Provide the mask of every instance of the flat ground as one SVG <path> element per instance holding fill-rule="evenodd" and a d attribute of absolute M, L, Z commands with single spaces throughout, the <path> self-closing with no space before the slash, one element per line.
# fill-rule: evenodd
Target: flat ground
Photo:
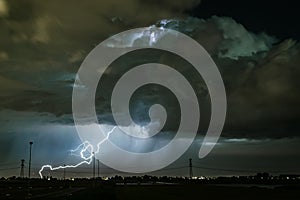
<path fill-rule="evenodd" d="M 183 185 L 104 185 L 81 187 L 70 187 L 66 188 L 62 187 L 36 187 L 29 190 L 20 188 L 1 188 L 1 194 L 0 199 L 41 199 L 45 200 L 50 199 L 82 199 L 87 200 L 91 199 L 112 200 L 124 200 L 128 199 L 133 200 L 159 200 L 161 199 L 166 200 L 199 199 L 231 199 L 229 200 L 238 199 L 271 199 L 290 200 L 288 199 L 300 200 L 300 186 L 285 186 L 269 188 L 265 187 L 230 185 L 231 186 L 219 185 L 207 185 L 185 184 Z"/>

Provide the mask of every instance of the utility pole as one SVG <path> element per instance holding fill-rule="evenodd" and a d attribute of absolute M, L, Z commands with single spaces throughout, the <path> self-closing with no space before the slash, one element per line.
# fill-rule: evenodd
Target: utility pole
<path fill-rule="evenodd" d="M 100 173 L 100 162 L 98 158 L 97 161 L 98 166 L 97 164 L 98 168 L 98 172 L 97 170 L 98 174 L 97 172 L 98 177 L 97 175 L 98 179 L 100 176 L 99 177 Z"/>
<path fill-rule="evenodd" d="M 192 179 L 193 175 L 193 170 L 192 167 L 193 169 L 192 164 L 192 160 L 190 157 L 189 162 L 189 178 Z"/>
<path fill-rule="evenodd" d="M 65 180 L 66 176 L 66 167 L 65 169 L 66 165 L 64 163 L 63 174 L 63 180 Z"/>
<path fill-rule="evenodd" d="M 31 168 L 31 162 L 32 150 L 32 146 L 33 142 L 29 142 L 30 146 L 29 160 L 29 165 L 28 172 L 28 176 L 29 180 L 30 178 L 31 170 L 30 172 Z"/>
<path fill-rule="evenodd" d="M 93 153 L 93 177 L 95 180 L 95 153 L 93 151 L 92 155 Z"/>
<path fill-rule="evenodd" d="M 23 178 L 24 178 L 24 164 L 25 160 L 23 158 L 21 161 L 21 166 L 20 177 Z"/>

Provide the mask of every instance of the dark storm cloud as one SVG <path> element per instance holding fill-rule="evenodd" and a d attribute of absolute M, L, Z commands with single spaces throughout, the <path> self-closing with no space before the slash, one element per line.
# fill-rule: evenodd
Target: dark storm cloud
<path fill-rule="evenodd" d="M 299 135 L 295 122 L 299 117 L 299 96 L 297 90 L 299 83 L 300 48 L 298 44 L 290 40 L 279 43 L 274 37 L 262 33 L 258 34 L 251 33 L 233 19 L 224 17 L 213 17 L 206 20 L 194 18 L 185 18 L 183 12 L 201 2 L 196 0 L 183 1 L 144 1 L 138 0 L 120 1 L 116 0 L 106 1 L 79 1 L 69 0 L 61 1 L 55 0 L 51 1 L 25 0 L 20 3 L 16 0 L 7 1 L 3 0 L 0 3 L 0 87 L 1 109 L 7 109 L 25 112 L 44 113 L 50 113 L 49 122 L 58 123 L 72 123 L 71 110 L 71 99 L 72 85 L 77 70 L 82 60 L 92 48 L 108 36 L 130 28 L 148 26 L 154 24 L 178 30 L 191 36 L 206 48 L 217 64 L 224 79 L 228 97 L 228 113 L 224 135 L 235 137 L 276 137 L 295 136 Z M 99 118 L 108 123 L 112 123 L 112 118 L 108 108 L 110 104 L 107 98 L 98 97 Z M 137 102 L 141 107 L 134 111 L 139 114 L 157 98 L 154 91 L 152 96 L 144 96 L 141 100 L 145 103 Z M 210 99 L 203 83 L 198 83 L 197 92 L 206 100 Z M 159 59 L 172 63 L 170 59 L 163 57 Z"/>
<path fill-rule="evenodd" d="M 299 135 L 296 121 L 300 118 L 299 102 L 300 98 L 298 90 L 299 86 L 299 79 L 300 49 L 299 44 L 292 40 L 288 40 L 278 43 L 277 39 L 263 33 L 259 34 L 254 34 L 248 31 L 240 24 L 229 18 L 212 17 L 211 19 L 205 20 L 190 18 L 184 21 L 180 20 L 163 21 L 164 26 L 177 29 L 190 35 L 202 44 L 201 41 L 214 41 L 207 43 L 203 43 L 204 47 L 209 50 L 220 70 L 224 80 L 228 98 L 228 113 L 223 136 L 234 137 L 286 137 Z"/>
<path fill-rule="evenodd" d="M 0 50 L 0 55 L 1 91 L 5 91 L 5 100 L 0 103 L 1 107 L 10 109 L 43 111 L 57 114 L 70 113 L 70 96 L 75 75 L 78 66 L 91 48 L 110 35 L 129 28 L 134 27 L 147 26 L 154 23 L 159 19 L 164 18 L 170 18 L 176 16 L 183 16 L 182 12 L 187 9 L 200 3 L 200 0 L 178 1 L 160 1 L 160 4 L 150 1 L 146 2 L 136 0 L 122 1 L 115 0 L 111 1 L 77 1 L 72 0 L 58 1 L 49 1 L 25 0 L 21 2 L 14 0 L 8 1 L 2 0 L 0 4 L 0 41 L 1 45 Z M 54 105 L 60 100 L 59 109 Z M 155 11 L 155 15 L 151 14 Z"/>
<path fill-rule="evenodd" d="M 300 110 L 299 103 L 300 97 L 298 89 L 300 85 L 299 77 L 300 71 L 300 46 L 294 40 L 287 40 L 275 46 L 261 59 L 255 63 L 248 61 L 247 71 L 245 70 L 238 75 L 242 78 L 235 83 L 236 84 L 228 94 L 229 101 L 228 122 L 234 126 L 231 130 L 240 130 L 246 126 L 248 131 L 247 135 L 260 136 L 273 136 L 277 137 L 286 136 L 299 136 L 299 127 L 297 127 L 297 122 L 300 117 Z"/>
<path fill-rule="evenodd" d="M 121 1 L 117 0 L 105 1 L 92 1 L 70 0 L 59 1 L 59 0 L 48 1 L 26 0 L 20 2 L 15 0 L 5 2 L 6 7 L 4 12 L 7 13 L 5 19 L 12 32 L 17 32 L 14 34 L 22 34 L 24 39 L 28 39 L 35 42 L 50 43 L 54 43 L 64 45 L 76 45 L 78 41 L 82 44 L 91 41 L 98 42 L 111 34 L 133 27 L 147 26 L 153 24 L 159 19 L 183 16 L 183 11 L 199 4 L 201 0 L 175 1 L 165 0 L 157 2 L 153 1 L 145 1 L 133 0 Z"/>

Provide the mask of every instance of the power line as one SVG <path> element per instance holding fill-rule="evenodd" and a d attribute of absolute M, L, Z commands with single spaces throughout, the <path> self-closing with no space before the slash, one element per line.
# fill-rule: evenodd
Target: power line
<path fill-rule="evenodd" d="M 93 177 L 95 180 L 95 164 L 96 166 L 95 159 L 95 154 L 96 153 L 92 152 L 93 156 Z"/>
<path fill-rule="evenodd" d="M 222 168 L 214 167 L 199 165 L 194 165 L 190 163 L 189 164 L 189 165 L 174 167 L 165 168 L 157 170 L 151 173 L 156 173 L 175 170 L 184 169 L 190 169 L 190 178 L 193 173 L 192 169 L 194 168 L 213 171 L 237 172 L 244 173 L 259 173 L 265 171 L 271 173 L 290 173 L 296 171 L 294 170 L 268 170 L 242 169 Z M 98 178 L 100 175 L 100 168 L 101 170 L 101 174 L 105 175 L 108 174 L 131 174 L 126 172 L 121 172 L 108 167 L 101 167 L 99 166 L 99 162 L 97 159 L 98 163 Z M 20 169 L 21 169 L 22 172 L 22 165 L 17 167 L 17 163 L 5 163 L 0 166 L 0 171 L 6 171 Z M 90 174 L 90 170 L 89 172 L 91 166 L 87 165 L 87 167 L 79 167 L 75 169 L 82 170 L 84 171 L 77 171 L 75 170 L 71 171 L 70 172 L 68 168 L 68 173 L 75 175 L 76 174 L 86 174 L 86 175 Z M 64 170 L 49 170 L 49 173 L 61 174 L 64 178 L 66 175 L 66 171 Z M 34 169 L 32 170 L 36 171 L 40 170 L 40 165 L 37 164 L 33 165 L 37 167 L 31 169 Z M 93 177 L 95 178 L 96 169 L 95 168 L 95 162 L 94 160 L 93 171 Z M 22 173 L 20 173 L 21 178 L 22 177 Z M 7 167 L 2 167 L 4 166 L 9 166 Z M 26 166 L 23 167 L 26 168 Z"/>
<path fill-rule="evenodd" d="M 20 167 L 16 167 L 12 168 L 4 168 L 0 169 L 0 171 L 4 171 L 16 169 L 20 169 Z"/>
<path fill-rule="evenodd" d="M 32 150 L 32 146 L 33 142 L 31 142 L 33 141 L 29 142 L 30 147 L 29 158 L 29 163 L 28 176 L 29 180 L 31 175 L 31 173 L 30 175 L 31 171 L 31 164 Z"/>
<path fill-rule="evenodd" d="M 198 168 L 208 170 L 216 171 L 220 171 L 237 172 L 259 173 L 263 171 L 269 172 L 272 173 L 287 173 L 293 171 L 291 170 L 259 170 L 243 169 L 237 169 L 221 168 L 217 168 L 201 166 L 194 166 L 194 168 Z"/>
<path fill-rule="evenodd" d="M 6 166 L 10 166 L 15 165 L 13 166 L 20 164 L 17 162 L 13 162 L 9 163 L 5 163 L 3 164 L 4 163 L 0 164 L 0 167 Z"/>
<path fill-rule="evenodd" d="M 65 167 L 66 165 L 64 163 L 63 173 L 63 177 L 64 181 L 66 177 L 66 168 Z"/>
<path fill-rule="evenodd" d="M 192 160 L 190 157 L 189 162 L 189 174 L 190 180 L 193 176 L 193 169 Z"/>
<path fill-rule="evenodd" d="M 24 164 L 25 160 L 23 158 L 21 161 L 21 166 L 20 177 L 23 178 L 24 178 Z"/>
<path fill-rule="evenodd" d="M 98 166 L 97 175 L 98 179 L 100 176 L 100 162 L 98 158 L 97 161 L 97 165 L 98 163 L 97 168 Z"/>

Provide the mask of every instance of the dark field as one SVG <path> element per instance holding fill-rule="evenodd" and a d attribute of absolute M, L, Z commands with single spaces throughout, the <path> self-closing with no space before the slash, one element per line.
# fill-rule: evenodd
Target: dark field
<path fill-rule="evenodd" d="M 255 185 L 230 184 L 226 185 L 216 184 L 173 184 L 144 184 L 118 185 L 110 183 L 92 183 L 83 182 L 79 184 L 57 184 L 43 182 L 43 184 L 31 183 L 32 186 L 27 187 L 28 183 L 19 184 L 9 183 L 1 184 L 1 194 L 0 199 L 52 199 L 82 199 L 86 200 L 93 199 L 99 199 L 104 200 L 113 199 L 148 200 L 162 200 L 197 199 L 277 199 L 284 200 L 287 199 L 291 199 L 300 200 L 300 186 L 298 185 L 265 186 L 261 185 Z"/>

